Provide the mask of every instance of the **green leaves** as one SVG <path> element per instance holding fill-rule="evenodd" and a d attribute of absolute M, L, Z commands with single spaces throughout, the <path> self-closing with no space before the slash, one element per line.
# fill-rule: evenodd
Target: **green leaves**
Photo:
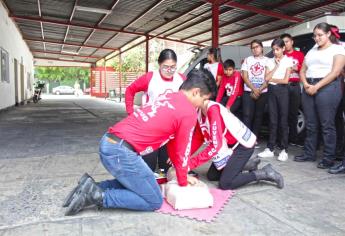
<path fill-rule="evenodd" d="M 68 83 L 69 85 L 72 81 L 73 83 L 77 80 L 82 81 L 88 83 L 90 74 L 90 69 L 88 68 L 76 67 L 35 67 L 35 78 L 39 80 L 52 81 L 64 81 Z"/>

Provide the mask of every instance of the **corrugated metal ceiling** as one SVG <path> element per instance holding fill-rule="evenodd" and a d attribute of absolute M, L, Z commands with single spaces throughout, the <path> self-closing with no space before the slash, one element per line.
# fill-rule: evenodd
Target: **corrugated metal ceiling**
<path fill-rule="evenodd" d="M 127 47 L 128 43 L 139 40 L 145 34 L 173 40 L 178 40 L 206 46 L 211 44 L 212 16 L 211 10 L 213 1 L 199 0 L 73 0 L 1 0 L 9 10 L 9 16 L 13 17 L 32 51 L 48 51 L 58 54 L 40 53 L 34 52 L 35 57 L 60 59 L 60 57 L 89 62 L 94 62 L 104 57 L 119 48 Z M 242 45 L 250 42 L 254 38 L 265 39 L 276 36 L 285 28 L 294 24 L 285 18 L 291 16 L 306 20 L 321 15 L 326 11 L 345 10 L 345 0 L 316 0 L 304 1 L 282 0 L 277 1 L 263 0 L 238 0 L 236 1 L 222 1 L 220 9 L 219 23 L 220 43 L 226 43 Z M 91 11 L 83 11 L 74 7 L 77 6 L 92 8 Z M 271 12 L 278 14 L 281 18 L 267 14 L 267 8 Z M 109 14 L 99 12 L 98 9 L 111 10 Z M 78 55 L 69 55 L 63 52 L 78 53 Z M 138 35 L 129 33 L 140 33 Z"/>

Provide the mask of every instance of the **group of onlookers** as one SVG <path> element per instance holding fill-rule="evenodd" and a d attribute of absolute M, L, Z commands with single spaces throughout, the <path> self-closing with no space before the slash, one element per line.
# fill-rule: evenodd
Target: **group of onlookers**
<path fill-rule="evenodd" d="M 273 40 L 271 44 L 273 58 L 269 58 L 263 55 L 263 44 L 258 40 L 253 40 L 250 45 L 253 55 L 244 59 L 241 68 L 241 73 L 234 70 L 235 65 L 232 60 L 226 60 L 223 64 L 223 70 L 218 69 L 218 73 L 223 73 L 216 102 L 220 102 L 237 115 L 258 137 L 266 105 L 268 105 L 269 123 L 269 137 L 266 149 L 257 155 L 263 158 L 274 157 L 275 146 L 281 149 L 277 159 L 285 162 L 288 158 L 288 148 L 289 144 L 296 146 L 304 147 L 304 153 L 293 158 L 296 162 L 316 161 L 316 153 L 318 145 L 323 142 L 323 156 L 317 168 L 330 168 L 329 173 L 345 172 L 344 164 L 334 166 L 336 154 L 336 139 L 335 119 L 337 111 L 341 121 L 343 106 L 340 102 L 343 96 L 343 82 L 342 72 L 345 62 L 345 48 L 339 43 L 340 35 L 337 27 L 326 23 L 321 23 L 315 26 L 313 33 L 315 44 L 305 56 L 302 52 L 295 50 L 292 35 L 284 34 L 279 38 Z M 298 111 L 301 104 L 304 112 L 306 125 L 306 136 L 304 141 L 299 139 L 297 133 Z M 214 54 L 214 50 L 210 50 L 210 54 Z M 321 139 L 318 131 L 321 131 Z"/>

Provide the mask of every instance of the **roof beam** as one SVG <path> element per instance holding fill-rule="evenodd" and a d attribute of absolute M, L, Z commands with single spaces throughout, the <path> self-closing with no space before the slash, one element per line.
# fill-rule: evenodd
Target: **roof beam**
<path fill-rule="evenodd" d="M 118 32 L 128 34 L 141 36 L 145 36 L 145 34 L 143 33 L 133 32 L 122 30 L 115 29 L 103 27 L 95 27 L 87 25 L 82 24 L 70 23 L 60 20 L 53 20 L 40 18 L 34 17 L 24 16 L 10 15 L 11 18 L 15 20 L 24 20 L 29 21 L 46 23 L 51 24 L 66 26 L 81 27 L 79 28 L 94 29 L 103 31 L 114 32 Z"/>
<path fill-rule="evenodd" d="M 99 57 L 94 56 L 78 55 L 74 54 L 64 53 L 53 51 L 47 51 L 35 50 L 30 51 L 33 53 L 40 53 L 51 54 L 60 55 L 74 57 L 88 58 L 99 59 Z"/>
<path fill-rule="evenodd" d="M 323 7 L 328 5 L 334 3 L 341 1 L 342 0 L 328 0 L 330 1 L 321 2 L 317 4 L 314 4 L 307 8 L 305 8 L 296 12 L 293 13 L 293 15 L 298 15 L 302 13 L 308 12 L 308 11 Z M 253 37 L 264 33 L 261 32 L 260 34 L 254 35 L 249 36 L 236 39 L 235 39 L 228 41 L 222 43 L 222 44 L 226 44 L 242 40 L 244 39 Z M 275 21 L 277 21 L 277 19 L 273 20 L 269 22 L 259 24 L 262 25 L 274 22 Z M 283 29 L 284 29 L 290 26 L 291 24 L 287 26 L 282 28 Z M 253 27 L 253 26 L 249 28 L 247 28 L 245 29 L 247 30 L 251 28 L 254 28 L 255 26 Z M 230 35 L 234 33 L 233 32 L 231 32 L 226 35 Z M 280 27 L 282 27 L 281 25 Z M 245 31 L 244 29 L 243 31 Z M 204 42 L 203 40 L 202 42 Z"/>
<path fill-rule="evenodd" d="M 198 9 L 207 5 L 209 4 L 205 3 L 201 5 L 199 5 L 197 6 L 192 8 L 191 10 L 184 12 L 177 16 L 173 18 L 168 22 L 163 23 L 147 32 L 148 33 L 149 33 L 155 30 L 172 22 L 180 18 L 185 16 Z M 171 30 L 171 28 L 169 28 L 169 29 L 154 36 L 150 36 L 150 40 L 151 39 L 158 37 L 158 36 L 163 34 Z M 127 44 L 131 43 L 138 39 L 140 37 L 138 37 L 127 43 Z M 202 13 L 203 15 L 206 12 L 208 12 L 208 10 Z M 105 56 L 106 57 L 108 56 L 112 53 L 110 53 Z M 177 27 L 172 27 L 174 28 L 178 27 L 176 26 Z"/>
<path fill-rule="evenodd" d="M 43 23 L 41 22 L 40 21 L 41 34 L 42 40 L 46 39 L 44 38 Z M 40 4 L 40 0 L 37 0 L 38 9 L 39 13 L 39 17 L 41 18 L 42 17 Z M 46 46 L 44 42 L 43 45 L 44 50 L 46 50 Z"/>
<path fill-rule="evenodd" d="M 96 27 L 100 27 L 100 26 L 103 22 L 109 15 L 110 14 L 106 14 L 97 22 Z M 85 45 L 94 33 L 95 31 L 95 30 L 94 28 L 88 36 L 83 43 L 83 45 Z M 109 10 L 112 11 L 113 11 L 117 4 L 118 4 L 119 0 L 114 0 Z M 78 53 L 79 53 L 83 46 L 81 46 L 78 51 Z"/>
<path fill-rule="evenodd" d="M 271 27 L 269 30 L 268 30 L 261 32 L 253 34 L 252 35 L 239 38 L 232 40 L 227 41 L 222 43 L 222 44 L 226 44 L 231 43 L 236 41 L 240 41 L 244 39 L 251 38 L 256 36 L 265 34 L 276 31 L 284 29 L 289 27 L 290 25 L 291 27 L 291 23 L 289 23 L 282 26 L 279 26 L 272 29 Z"/>
<path fill-rule="evenodd" d="M 78 1 L 79 0 L 75 0 L 75 2 L 71 13 L 70 15 L 69 22 L 70 24 L 72 20 L 75 12 Z M 67 38 L 68 33 L 70 28 L 70 26 L 67 26 L 67 27 L 64 38 L 63 42 L 65 43 Z M 64 45 L 63 43 L 61 47 L 61 52 L 63 51 Z"/>
<path fill-rule="evenodd" d="M 224 23 L 219 26 L 219 28 L 229 25 L 230 25 L 239 21 L 247 19 L 255 15 L 257 15 L 257 13 L 248 13 L 250 14 L 246 16 L 248 17 L 242 16 L 241 16 L 237 18 L 230 21 Z M 297 0 L 288 0 L 281 3 L 271 5 L 270 8 L 275 8 L 282 7 L 296 1 Z M 207 29 L 209 30 L 206 30 L 185 38 L 182 39 L 184 40 L 190 38 L 206 33 L 210 31 L 212 29 Z M 220 38 L 236 33 L 243 31 L 241 30 L 237 31 L 235 31 L 221 35 L 220 34 Z M 253 26 L 249 28 L 245 28 L 247 29 L 245 30 L 260 26 L 263 22 L 256 24 Z M 272 20 L 265 21 L 264 24 L 268 22 L 270 23 L 276 21 L 280 20 L 279 19 L 276 19 Z M 203 43 L 208 41 L 212 39 L 213 38 L 208 38 L 208 39 L 200 41 L 199 42 L 199 43 Z"/>
<path fill-rule="evenodd" d="M 82 46 L 88 48 L 101 49 L 114 51 L 116 50 L 120 50 L 117 48 L 102 47 L 91 45 L 82 45 L 74 43 L 65 43 L 57 41 L 49 40 L 45 39 L 45 40 L 30 38 L 23 38 L 25 41 L 30 42 L 40 42 L 52 44 L 56 44 L 60 45 L 65 44 L 67 46 L 74 46 L 78 47 Z"/>
<path fill-rule="evenodd" d="M 52 58 L 40 57 L 36 57 L 34 56 L 35 59 L 51 60 L 62 61 L 73 62 L 86 63 L 91 64 L 96 62 L 91 62 L 76 60 L 72 60 L 60 59 Z"/>
<path fill-rule="evenodd" d="M 124 30 L 129 27 L 129 26 L 133 24 L 143 17 L 149 12 L 156 8 L 157 7 L 163 2 L 166 0 L 159 0 L 145 9 L 142 14 L 134 19 L 125 26 L 120 29 L 123 30 Z M 111 37 L 104 43 L 100 46 L 104 46 L 105 45 L 115 38 L 120 34 L 118 32 Z"/>
<path fill-rule="evenodd" d="M 209 4 L 205 3 L 201 5 L 198 4 L 196 7 L 194 7 L 190 10 L 186 12 L 184 12 L 175 17 L 171 19 L 167 22 L 165 22 L 154 28 L 147 32 L 145 33 L 149 33 L 161 27 L 173 22 L 174 21 L 179 19 L 185 16 L 186 16 L 192 12 L 202 7 L 204 7 L 208 5 Z M 172 28 L 169 29 L 161 33 L 157 34 L 157 36 L 158 36 L 165 33 L 166 32 L 172 29 Z M 210 11 L 208 10 L 200 14 L 205 14 L 203 13 Z M 196 17 L 198 17 L 197 15 Z M 173 28 L 175 28 L 174 26 Z"/>
<path fill-rule="evenodd" d="M 262 9 L 255 7 L 243 4 L 241 4 L 237 2 L 230 1 L 225 3 L 224 4 L 229 6 L 235 8 L 248 11 L 257 13 L 258 14 L 264 15 L 280 19 L 288 20 L 288 21 L 296 23 L 304 21 L 303 20 L 303 19 L 286 15 L 267 10 Z"/>

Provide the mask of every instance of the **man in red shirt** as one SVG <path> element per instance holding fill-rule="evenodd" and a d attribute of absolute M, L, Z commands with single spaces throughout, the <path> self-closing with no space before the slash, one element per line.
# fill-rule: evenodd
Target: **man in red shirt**
<path fill-rule="evenodd" d="M 223 68 L 224 66 L 224 74 L 221 80 L 219 90 L 217 95 L 216 102 L 220 103 L 228 109 L 239 118 L 239 111 L 241 107 L 242 102 L 243 88 L 243 82 L 240 71 L 235 71 L 235 61 L 229 59 L 224 62 Z"/>
<path fill-rule="evenodd" d="M 191 146 L 192 137 L 197 118 L 196 108 L 201 107 L 205 101 L 215 94 L 216 84 L 208 72 L 192 71 L 181 86 L 179 92 L 165 93 L 160 96 L 151 104 L 144 105 L 126 118 L 108 129 L 101 141 L 99 151 L 102 164 L 116 179 L 104 181 L 96 184 L 90 176 L 84 175 L 77 186 L 68 197 L 66 215 L 74 215 L 86 207 L 94 205 L 106 208 L 121 208 L 146 211 L 152 211 L 160 208 L 163 200 L 159 187 L 151 170 L 143 160 L 141 156 L 151 152 L 166 144 L 170 155 L 170 159 L 176 170 L 178 185 L 185 186 L 197 183 L 197 179 L 187 175 Z"/>
<path fill-rule="evenodd" d="M 297 128 L 298 118 L 298 111 L 301 101 L 301 92 L 299 72 L 302 66 L 304 58 L 304 54 L 302 52 L 294 50 L 293 45 L 293 37 L 289 34 L 283 34 L 280 38 L 284 41 L 285 45 L 285 50 L 284 54 L 289 57 L 293 58 L 293 65 L 289 80 L 289 112 L 288 116 L 289 130 L 289 141 L 291 145 L 295 145 L 302 146 L 299 144 L 301 140 L 298 140 Z"/>

